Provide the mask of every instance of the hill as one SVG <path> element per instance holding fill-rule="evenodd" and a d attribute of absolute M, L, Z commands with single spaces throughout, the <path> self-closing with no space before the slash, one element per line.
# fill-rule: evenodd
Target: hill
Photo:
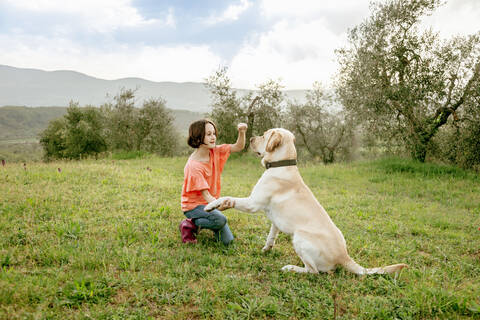
<path fill-rule="evenodd" d="M 39 133 L 45 129 L 50 121 L 63 116 L 66 113 L 67 107 L 29 107 L 5 106 L 0 108 L 0 141 L 15 140 L 27 140 L 36 139 Z M 179 131 L 183 134 L 187 132 L 189 124 L 193 121 L 201 118 L 204 114 L 197 112 L 193 112 L 185 110 L 170 110 L 175 118 L 174 122 Z"/>
<path fill-rule="evenodd" d="M 184 83 L 166 82 L 155 82 L 137 78 L 127 78 L 115 80 L 106 80 L 93 77 L 74 71 L 46 71 L 34 69 L 17 68 L 0 64 L 0 105 L 45 106 L 67 106 L 71 100 L 83 105 L 92 105 L 99 106 L 118 93 L 122 88 L 129 89 L 137 89 L 136 96 L 139 102 L 151 98 L 157 98 L 161 97 L 166 100 L 167 107 L 171 109 L 182 109 L 197 112 L 206 112 L 210 110 L 211 100 L 209 92 L 203 83 L 188 82 Z M 292 99 L 303 99 L 305 90 L 284 91 Z M 248 90 L 239 90 L 239 92 L 248 92 Z"/>

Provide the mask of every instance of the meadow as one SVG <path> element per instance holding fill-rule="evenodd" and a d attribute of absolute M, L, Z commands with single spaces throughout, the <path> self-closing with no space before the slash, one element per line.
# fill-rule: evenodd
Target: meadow
<path fill-rule="evenodd" d="M 404 262 L 410 266 L 395 277 L 386 275 L 356 276 L 341 268 L 330 274 L 306 274 L 284 273 L 279 269 L 286 264 L 302 264 L 293 249 L 288 235 L 280 234 L 274 249 L 266 254 L 261 252 L 270 224 L 263 213 L 248 214 L 233 210 L 225 211 L 236 239 L 229 248 L 216 243 L 210 230 L 201 230 L 196 246 L 181 243 L 178 225 L 184 218 L 179 205 L 185 157 L 165 158 L 147 156 L 139 159 L 117 159 L 25 163 L 8 163 L 0 169 L 0 319 L 480 319 L 480 178 L 477 174 L 450 167 L 393 159 L 358 162 L 325 166 L 313 163 L 300 164 L 300 170 L 305 181 L 345 236 L 350 255 L 365 268 Z M 228 161 L 223 174 L 222 195 L 247 196 L 263 171 L 257 158 L 248 155 L 234 156 Z"/>

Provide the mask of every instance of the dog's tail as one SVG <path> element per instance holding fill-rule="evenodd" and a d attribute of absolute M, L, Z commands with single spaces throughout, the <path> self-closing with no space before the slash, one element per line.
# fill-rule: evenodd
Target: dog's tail
<path fill-rule="evenodd" d="M 382 267 L 372 268 L 365 268 L 356 263 L 353 259 L 349 257 L 349 261 L 348 259 L 343 265 L 347 270 L 358 275 L 379 274 L 386 274 L 397 273 L 403 269 L 404 268 L 409 266 L 407 265 L 402 263 L 400 264 L 396 264 Z"/>

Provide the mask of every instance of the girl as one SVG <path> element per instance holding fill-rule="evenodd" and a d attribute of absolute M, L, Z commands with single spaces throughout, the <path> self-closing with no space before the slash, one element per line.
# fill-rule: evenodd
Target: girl
<path fill-rule="evenodd" d="M 240 152 L 245 146 L 245 137 L 247 125 L 243 123 L 238 124 L 238 137 L 235 144 L 223 144 L 216 147 L 217 130 L 215 124 L 210 120 L 204 119 L 192 123 L 189 128 L 189 132 L 188 145 L 195 149 L 189 158 L 184 169 L 184 183 L 182 188 L 181 201 L 181 208 L 187 218 L 180 225 L 180 229 L 183 242 L 196 242 L 195 233 L 198 227 L 214 230 L 215 238 L 222 241 L 226 245 L 230 244 L 234 238 L 227 224 L 227 219 L 220 211 L 233 207 L 233 203 L 225 203 L 219 208 L 210 212 L 203 211 L 206 205 L 220 196 L 221 186 L 221 174 L 225 164 L 231 152 Z"/>

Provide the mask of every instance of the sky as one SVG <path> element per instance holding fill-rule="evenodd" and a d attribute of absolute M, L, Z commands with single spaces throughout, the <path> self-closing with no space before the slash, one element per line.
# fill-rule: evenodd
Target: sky
<path fill-rule="evenodd" d="M 234 88 L 253 89 L 271 79 L 278 81 L 287 89 L 309 89 L 315 81 L 328 85 L 338 69 L 335 50 L 347 45 L 347 31 L 362 22 L 369 14 L 369 0 L 156 0 L 0 0 L 0 64 L 16 67 L 48 70 L 74 70 L 94 77 L 111 80 L 128 77 L 138 77 L 153 81 L 202 82 L 221 67 L 226 66 Z M 480 0 L 450 0 L 425 21 L 425 25 L 431 27 L 444 38 L 475 33 L 480 30 Z"/>

